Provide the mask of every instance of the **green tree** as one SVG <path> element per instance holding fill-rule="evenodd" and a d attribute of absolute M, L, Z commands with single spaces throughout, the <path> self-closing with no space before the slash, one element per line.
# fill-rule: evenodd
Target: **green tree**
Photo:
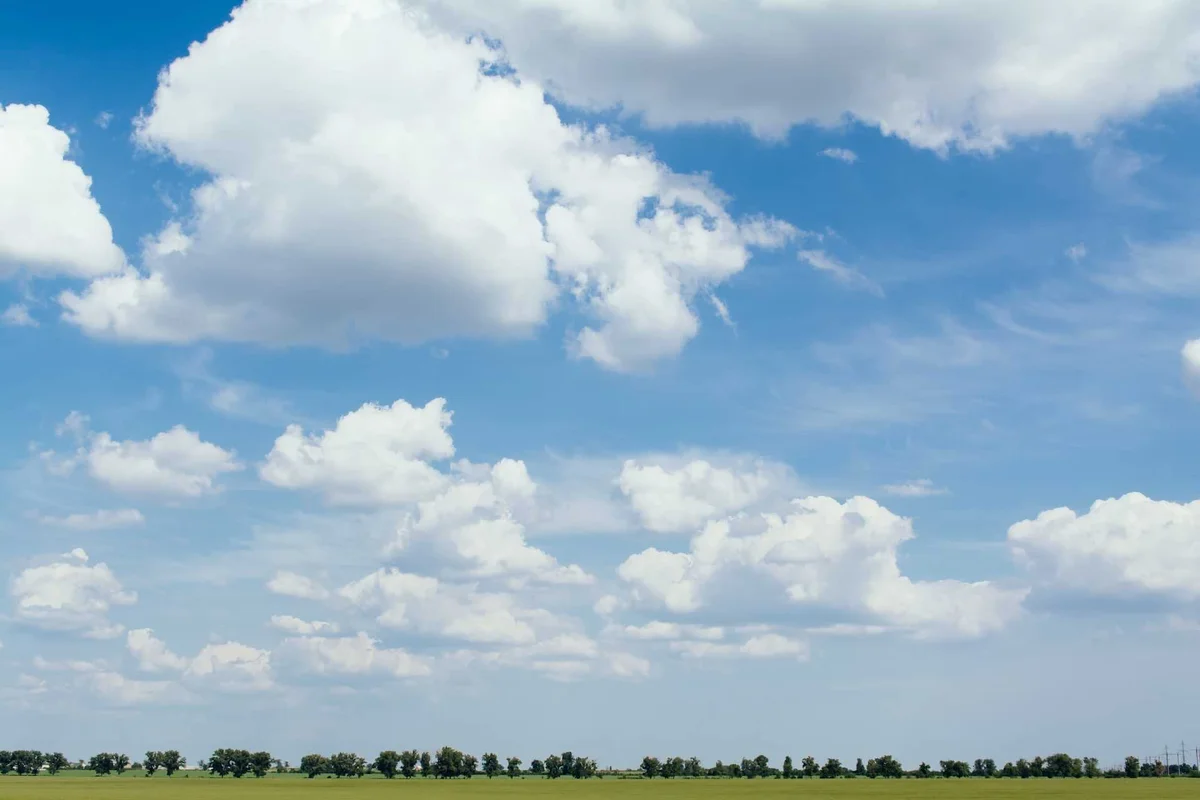
<path fill-rule="evenodd" d="M 541 760 L 535 759 L 530 764 L 530 772 L 534 775 L 541 775 L 545 774 L 545 765 Z"/>
<path fill-rule="evenodd" d="M 463 772 L 463 753 L 452 747 L 444 746 L 438 750 L 433 767 L 433 774 L 440 779 L 449 779 L 457 777 Z"/>
<path fill-rule="evenodd" d="M 549 755 L 545 761 L 545 769 L 547 776 L 551 779 L 557 779 L 563 775 L 563 763 L 561 757 L 557 755 Z"/>
<path fill-rule="evenodd" d="M 124 754 L 114 754 L 113 759 L 113 767 L 118 774 L 123 774 L 124 771 L 129 768 L 131 762 L 128 756 Z"/>
<path fill-rule="evenodd" d="M 92 771 L 98 776 L 102 776 L 110 774 L 115 770 L 114 755 L 107 753 L 100 753 L 91 757 L 86 768 Z"/>
<path fill-rule="evenodd" d="M 433 775 L 431 758 L 429 752 L 425 751 L 421 753 L 419 761 L 421 769 L 421 773 L 422 777 L 429 777 Z"/>
<path fill-rule="evenodd" d="M 330 767 L 328 759 L 324 756 L 319 754 L 309 754 L 302 757 L 300 764 L 300 771 L 305 774 L 310 779 L 315 778 L 317 775 L 326 773 L 330 771 Z"/>
<path fill-rule="evenodd" d="M 782 770 L 782 778 L 789 779 L 793 778 L 795 773 L 792 758 L 789 754 L 784 760 Z M 859 763 L 861 766 L 861 759 L 859 759 Z"/>
<path fill-rule="evenodd" d="M 1003 778 L 1015 778 L 1019 774 L 1016 766 L 1011 762 L 1006 762 L 1000 773 Z"/>
<path fill-rule="evenodd" d="M 1032 761 L 1030 765 L 1031 771 L 1031 775 L 1034 777 L 1044 777 L 1045 760 L 1041 756 L 1037 756 Z"/>
<path fill-rule="evenodd" d="M 688 760 L 685 769 L 685 775 L 689 777 L 702 777 L 705 773 L 703 766 L 699 758 L 693 757 Z"/>
<path fill-rule="evenodd" d="M 819 767 L 817 761 L 811 756 L 806 756 L 802 761 L 802 772 L 805 778 L 809 778 L 816 777 L 819 773 Z"/>
<path fill-rule="evenodd" d="M 507 769 L 506 771 L 509 778 L 516 778 L 520 776 L 521 772 L 522 759 L 515 757 L 509 757 L 507 760 Z"/>
<path fill-rule="evenodd" d="M 820 778 L 825 779 L 830 779 L 842 777 L 843 769 L 840 760 L 831 757 L 821 768 L 820 773 Z"/>
<path fill-rule="evenodd" d="M 566 751 L 561 754 L 562 768 L 564 775 L 573 775 L 574 769 L 575 757 L 571 751 Z"/>
<path fill-rule="evenodd" d="M 61 751 L 46 755 L 46 764 L 47 770 L 51 775 L 55 775 L 62 770 L 69 767 L 69 762 Z"/>
<path fill-rule="evenodd" d="M 1140 760 L 1134 756 L 1129 756 L 1125 759 L 1124 766 L 1124 773 L 1127 778 L 1137 778 L 1140 774 Z"/>
<path fill-rule="evenodd" d="M 406 750 L 400 754 L 400 764 L 401 774 L 407 779 L 414 777 L 421 760 L 420 754 L 414 750 Z"/>
<path fill-rule="evenodd" d="M 932 770 L 929 764 L 922 761 L 918 768 L 916 775 L 919 778 L 932 778 Z"/>
<path fill-rule="evenodd" d="M 236 778 L 240 779 L 251 770 L 251 752 L 241 749 L 228 750 L 228 754 L 230 765 L 230 772 Z"/>
<path fill-rule="evenodd" d="M 756 775 L 761 778 L 769 777 L 772 773 L 772 770 L 769 764 L 769 758 L 761 753 L 754 759 L 755 771 Z"/>
<path fill-rule="evenodd" d="M 651 779 L 658 776 L 661 770 L 661 765 L 658 759 L 652 756 L 645 756 L 641 763 L 641 770 L 645 778 Z"/>
<path fill-rule="evenodd" d="M 945 760 L 940 762 L 941 772 L 944 778 L 966 778 L 970 776 L 970 766 L 966 762 L 955 760 Z"/>
<path fill-rule="evenodd" d="M 375 760 L 373 765 L 375 769 L 387 779 L 393 779 L 397 773 L 397 768 L 400 762 L 400 755 L 394 751 L 388 750 L 380 753 Z"/>
<path fill-rule="evenodd" d="M 152 777 L 161 765 L 161 753 L 154 751 L 146 751 L 143 767 L 147 777 Z"/>
<path fill-rule="evenodd" d="M 482 758 L 482 769 L 486 777 L 493 778 L 501 774 L 502 770 L 498 756 L 494 753 L 489 752 L 484 754 Z"/>
<path fill-rule="evenodd" d="M 478 760 L 475 756 L 468 754 L 464 754 L 462 758 L 462 766 L 460 771 L 460 775 L 469 778 L 473 777 L 478 771 Z"/>
<path fill-rule="evenodd" d="M 186 766 L 186 761 L 177 750 L 170 750 L 159 753 L 159 764 L 169 778 L 178 771 Z"/>
<path fill-rule="evenodd" d="M 1022 758 L 1016 762 L 1016 768 L 1018 776 L 1023 779 L 1027 779 L 1033 776 L 1033 770 L 1031 764 L 1026 759 Z"/>
<path fill-rule="evenodd" d="M 571 774 L 575 779 L 582 780 L 591 778 L 595 776 L 597 772 L 597 765 L 594 760 L 583 756 L 574 757 Z"/>
<path fill-rule="evenodd" d="M 253 753 L 249 755 L 249 768 L 256 778 L 262 778 L 269 773 L 272 767 L 273 760 L 270 753 L 263 751 Z"/>
<path fill-rule="evenodd" d="M 1096 778 L 1100 777 L 1102 773 L 1098 764 L 1098 759 L 1091 757 L 1087 757 L 1083 759 L 1083 773 L 1085 778 Z"/>

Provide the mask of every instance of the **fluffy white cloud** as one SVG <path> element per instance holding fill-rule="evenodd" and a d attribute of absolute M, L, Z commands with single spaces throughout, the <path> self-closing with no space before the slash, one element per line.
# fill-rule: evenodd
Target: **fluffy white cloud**
<path fill-rule="evenodd" d="M 37 521 L 44 525 L 79 531 L 89 531 L 102 530 L 139 525 L 145 522 L 144 516 L 136 509 L 103 509 L 92 512 L 84 513 L 74 513 L 63 516 L 39 516 Z"/>
<path fill-rule="evenodd" d="M 111 227 L 91 193 L 91 179 L 67 156 L 71 144 L 68 135 L 49 124 L 49 111 L 40 105 L 0 105 L 0 183 L 5 189 L 0 195 L 0 279 L 20 269 L 37 276 L 63 275 L 89 277 L 117 271 L 124 265 L 124 253 L 113 243 Z M 3 315 L 9 324 L 16 324 L 19 317 L 15 306 Z"/>
<path fill-rule="evenodd" d="M 657 463 L 642 463 L 636 460 L 625 461 L 617 483 L 647 529 L 658 532 L 677 532 L 695 530 L 706 520 L 743 509 L 759 501 L 773 488 L 777 489 L 786 484 L 790 474 L 785 467 L 760 462 L 749 465 L 738 465 L 728 468 L 716 466 L 707 460 L 696 459 L 674 468 Z"/>
<path fill-rule="evenodd" d="M 1182 504 L 1165 501 L 1155 501 L 1137 492 L 1117 498 L 1097 501 L 1082 516 L 1065 507 L 1042 512 L 1036 519 L 1019 522 L 1009 528 L 1008 539 L 1015 558 L 1048 584 L 1073 590 L 1100 595 L 1142 594 L 1149 593 L 1191 600 L 1200 597 L 1200 501 Z"/>
<path fill-rule="evenodd" d="M 459 461 L 443 472 L 430 461 L 447 459 L 454 454 L 454 444 L 447 430 L 452 418 L 440 397 L 417 409 L 400 399 L 388 408 L 368 404 L 342 417 L 333 430 L 307 435 L 297 426 L 290 427 L 276 442 L 260 472 L 265 480 L 283 488 L 318 490 L 333 504 L 407 507 L 408 513 L 399 527 L 390 551 L 397 552 L 415 544 L 429 547 L 475 578 L 505 578 L 563 584 L 588 584 L 594 579 L 576 565 L 560 565 L 552 556 L 526 542 L 524 526 L 513 514 L 530 508 L 537 490 L 523 462 L 503 458 L 491 466 Z"/>
<path fill-rule="evenodd" d="M 108 433 L 93 434 L 86 453 L 87 470 L 92 477 L 118 491 L 149 493 L 177 497 L 197 497 L 218 490 L 215 481 L 220 475 L 242 469 L 232 452 L 200 439 L 198 435 L 182 426 L 177 426 L 144 441 L 114 441 Z"/>
<path fill-rule="evenodd" d="M 719 577 L 723 584 L 761 591 L 764 577 L 793 603 L 865 614 L 923 637 L 978 636 L 1001 628 L 1018 615 L 1028 590 L 1002 588 L 989 582 L 915 581 L 901 574 L 897 561 L 897 547 L 913 537 L 910 522 L 862 496 L 841 503 L 830 497 L 811 497 L 793 501 L 789 515 L 763 514 L 758 519 L 738 518 L 711 521 L 692 541 L 689 552 L 666 552 L 651 548 L 628 558 L 619 568 L 618 575 L 632 587 L 636 597 L 680 614 L 703 608 Z"/>
<path fill-rule="evenodd" d="M 93 334 L 155 341 L 189 341 L 202 338 L 341 346 L 373 338 L 409 343 L 447 336 L 527 337 L 541 325 L 560 296 L 570 296 L 592 321 L 569 340 L 571 352 L 612 369 L 633 371 L 675 354 L 698 332 L 694 299 L 744 268 L 754 247 L 781 247 L 793 233 L 791 226 L 769 219 L 734 220 L 726 210 L 724 197 L 701 177 L 676 175 L 643 148 L 607 132 L 564 123 L 536 81 L 485 68 L 498 57 L 481 39 L 441 30 L 422 13 L 396 0 L 247 0 L 230 19 L 163 72 L 152 106 L 135 130 L 140 143 L 214 176 L 194 193 L 191 217 L 172 222 L 144 251 L 143 270 L 95 280 L 85 292 L 62 295 L 67 318 Z"/>
<path fill-rule="evenodd" d="M 278 571 L 267 583 L 268 590 L 276 594 L 287 596 L 313 600 L 323 600 L 329 597 L 329 591 L 316 581 L 310 578 L 286 571 Z"/>
<path fill-rule="evenodd" d="M 270 652 L 234 642 L 205 645 L 194 657 L 183 657 L 174 653 L 148 629 L 131 630 L 127 636 L 127 647 L 138 662 L 141 669 L 152 672 L 168 671 L 177 673 L 183 681 L 211 686 L 230 691 L 253 691 L 270 689 L 274 684 Z"/>
<path fill-rule="evenodd" d="M 262 479 L 282 488 L 317 490 L 335 504 L 404 504 L 427 498 L 441 489 L 449 480 L 426 459 L 446 459 L 454 455 L 453 441 L 447 431 L 452 414 L 445 409 L 445 399 L 437 398 L 417 409 L 401 399 L 387 408 L 369 403 L 341 417 L 333 430 L 306 435 L 300 426 L 292 425 L 277 439 L 260 470 Z"/>
<path fill-rule="evenodd" d="M 464 32 L 482 28 L 503 41 L 513 64 L 526 75 L 546 83 L 566 102 L 595 107 L 616 107 L 640 114 L 652 125 L 741 121 L 763 136 L 780 137 L 794 124 L 813 122 L 829 126 L 842 125 L 847 115 L 920 147 L 991 150 L 1016 137 L 1049 133 L 1086 136 L 1111 121 L 1138 115 L 1159 100 L 1194 87 L 1200 79 L 1200 44 L 1192 34 L 1200 24 L 1200 8 L 1188 0 L 1167 0 L 1150 4 L 1113 0 L 930 2 L 923 0 L 763 0 L 733 4 L 722 0 L 680 0 L 671 3 L 579 2 L 572 0 L 426 0 L 438 13 L 456 21 Z"/>
<path fill-rule="evenodd" d="M 432 674 L 432 663 L 430 659 L 411 654 L 402 649 L 378 648 L 379 642 L 361 631 L 356 636 L 335 638 L 311 637 L 299 637 L 286 640 L 281 646 L 281 650 L 287 655 L 297 659 L 307 670 L 319 674 L 360 674 L 381 673 L 401 678 L 426 676 Z"/>
<path fill-rule="evenodd" d="M 1185 379 L 1198 391 L 1200 391 L 1200 339 L 1187 342 L 1182 351 L 1182 360 Z"/>
<path fill-rule="evenodd" d="M 707 641 L 717 641 L 724 638 L 725 632 L 721 627 L 711 626 L 688 625 L 674 622 L 652 621 L 640 626 L 612 626 L 611 630 L 621 636 L 638 640 L 653 641 L 667 641 L 683 639 L 695 639 Z"/>
<path fill-rule="evenodd" d="M 381 569 L 341 588 L 337 595 L 355 606 L 378 613 L 377 621 L 387 627 L 416 630 L 423 633 L 478 643 L 529 644 L 536 642 L 538 629 L 555 620 L 548 612 L 521 607 L 512 594 L 479 592 L 467 587 L 442 583 L 436 578 L 401 572 L 395 569 Z"/>
<path fill-rule="evenodd" d="M 287 615 L 273 615 L 270 620 L 271 625 L 275 628 L 284 632 L 300 636 L 311 636 L 317 634 L 337 633 L 339 629 L 338 624 L 322 621 L 308 621 Z"/>
<path fill-rule="evenodd" d="M 110 621 L 107 616 L 112 607 L 133 604 L 138 599 L 135 592 L 125 590 L 108 566 L 103 563 L 89 565 L 87 552 L 77 549 L 52 563 L 26 568 L 13 579 L 10 592 L 15 601 L 14 617 L 18 620 L 44 629 L 77 632 L 92 638 L 110 638 L 121 634 L 123 627 Z"/>

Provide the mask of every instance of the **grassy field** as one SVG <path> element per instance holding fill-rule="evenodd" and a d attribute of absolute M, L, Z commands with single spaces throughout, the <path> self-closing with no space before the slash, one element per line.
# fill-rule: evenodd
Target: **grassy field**
<path fill-rule="evenodd" d="M 66 777 L 0 778 L 0 799 L 13 800 L 156 800 L 163 797 L 203 800 L 283 800 L 293 798 L 377 798 L 392 797 L 464 800 L 471 798 L 638 798 L 766 798 L 798 797 L 825 800 L 945 798 L 949 800 L 997 800 L 1035 798 L 1094 798 L 1117 800 L 1148 798 L 1200 798 L 1200 779 L 1149 780 L 840 780 L 836 781 L 730 780 L 627 780 L 611 779 L 584 781 L 513 780 L 480 778 L 454 781 L 361 779 L 355 780 L 284 778 L 251 779 L 161 778 L 70 776 Z"/>

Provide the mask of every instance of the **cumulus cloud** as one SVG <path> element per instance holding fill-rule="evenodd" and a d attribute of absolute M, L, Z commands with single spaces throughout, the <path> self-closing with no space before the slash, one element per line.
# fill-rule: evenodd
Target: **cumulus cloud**
<path fill-rule="evenodd" d="M 770 491 L 782 488 L 791 480 L 790 470 L 781 465 L 762 462 L 721 467 L 702 459 L 692 460 L 677 467 L 631 459 L 625 462 L 617 481 L 620 491 L 629 501 L 645 528 L 657 532 L 676 532 L 694 530 L 706 520 L 743 509 L 763 499 Z"/>
<path fill-rule="evenodd" d="M 1187 342 L 1182 351 L 1182 358 L 1185 380 L 1196 390 L 1200 393 L 1200 339 Z"/>
<path fill-rule="evenodd" d="M 306 636 L 286 640 L 280 647 L 282 655 L 296 659 L 306 670 L 318 674 L 350 675 L 380 673 L 400 678 L 429 676 L 432 672 L 432 659 L 414 655 L 402 649 L 378 648 L 379 641 L 362 632 L 351 637 L 330 638 Z"/>
<path fill-rule="evenodd" d="M 181 681 L 211 686 L 228 691 L 259 691 L 269 689 L 274 685 L 270 652 L 236 642 L 228 642 L 206 645 L 193 657 L 183 657 L 174 653 L 148 629 L 139 629 L 128 632 L 126 645 L 143 671 L 176 673 Z"/>
<path fill-rule="evenodd" d="M 465 32 L 483 29 L 504 42 L 510 61 L 527 76 L 546 83 L 564 101 L 593 108 L 621 108 L 658 127 L 685 123 L 742 122 L 762 137 L 781 137 L 795 124 L 843 125 L 847 116 L 923 148 L 991 151 L 1018 137 L 1055 133 L 1085 138 L 1108 123 L 1140 115 L 1158 101 L 1193 88 L 1200 79 L 1200 45 L 1191 34 L 1200 24 L 1200 9 L 1188 0 L 1168 0 L 1150 5 L 1114 0 L 1065 0 L 1051 4 L 1030 0 L 955 3 L 779 0 L 733 4 L 719 0 L 682 0 L 670 3 L 579 3 L 566 0 L 533 3 L 511 0 L 425 0 L 428 5 Z"/>
<path fill-rule="evenodd" d="M 267 583 L 268 590 L 276 594 L 287 596 L 313 600 L 323 600 L 330 596 L 328 590 L 313 579 L 287 571 L 278 571 Z"/>
<path fill-rule="evenodd" d="M 101 509 L 92 512 L 82 513 L 74 513 L 63 516 L 37 516 L 38 522 L 44 525 L 79 531 L 94 531 L 133 526 L 143 524 L 146 519 L 138 509 Z"/>
<path fill-rule="evenodd" d="M 144 251 L 142 269 L 96 280 L 83 293 L 67 292 L 60 297 L 68 319 L 94 335 L 173 342 L 209 339 L 343 346 L 371 338 L 411 344 L 445 336 L 523 337 L 537 331 L 559 300 L 572 301 L 588 320 L 567 341 L 571 353 L 615 370 L 638 370 L 679 352 L 700 328 L 693 301 L 743 269 L 755 248 L 781 247 L 794 231 L 775 219 L 733 219 L 720 192 L 700 177 L 675 174 L 644 148 L 601 129 L 564 123 L 536 80 L 487 68 L 500 57 L 479 38 L 443 30 L 421 12 L 395 0 L 247 0 L 229 21 L 164 70 L 150 110 L 136 125 L 138 142 L 214 177 L 194 192 L 191 216 L 172 221 Z"/>
<path fill-rule="evenodd" d="M 83 549 L 75 549 L 52 563 L 26 568 L 13 579 L 9 592 L 15 601 L 14 619 L 43 629 L 79 633 L 92 638 L 111 638 L 120 634 L 124 627 L 109 620 L 108 615 L 113 606 L 133 605 L 137 599 L 136 593 L 125 589 L 107 565 L 103 563 L 89 565 L 89 557 Z"/>
<path fill-rule="evenodd" d="M 1008 542 L 1017 561 L 1050 586 L 1096 595 L 1126 595 L 1149 594 L 1194 601 L 1200 594 L 1200 500 L 1185 504 L 1153 500 L 1137 492 L 1122 497 L 1096 501 L 1086 513 L 1078 514 L 1066 507 L 1044 511 L 1032 520 L 1019 521 L 1008 529 Z"/>
<path fill-rule="evenodd" d="M 902 574 L 897 562 L 897 547 L 914 537 L 909 520 L 897 516 L 867 497 L 854 497 L 843 503 L 828 497 L 812 497 L 793 501 L 789 515 L 764 514 L 756 519 L 738 518 L 711 521 L 692 541 L 688 552 L 670 552 L 651 548 L 629 557 L 618 569 L 618 576 L 631 587 L 637 599 L 682 614 L 704 609 L 719 579 L 724 586 L 737 586 L 739 595 L 752 587 L 793 604 L 866 615 L 922 637 L 974 637 L 1000 629 L 1019 615 L 1027 590 L 1003 588 L 989 582 L 915 581 Z"/>
<path fill-rule="evenodd" d="M 515 512 L 530 507 L 537 489 L 523 462 L 505 458 L 490 466 L 458 461 L 442 472 L 433 462 L 453 456 L 455 447 L 447 430 L 452 416 L 439 397 L 419 409 L 400 399 L 387 408 L 369 404 L 340 418 L 334 429 L 310 435 L 293 425 L 277 440 L 260 471 L 263 479 L 282 488 L 316 490 L 334 505 L 395 506 L 408 509 L 390 549 L 394 554 L 415 544 L 433 549 L 473 577 L 521 579 L 560 584 L 585 584 L 594 580 L 577 565 L 560 565 L 552 556 L 526 542 L 524 525 L 515 518 Z"/>
<path fill-rule="evenodd" d="M 301 636 L 309 636 L 322 634 L 337 633 L 340 627 L 335 623 L 320 621 L 307 621 L 288 615 L 273 615 L 270 620 L 272 627 L 290 634 Z"/>
<path fill-rule="evenodd" d="M 49 124 L 49 111 L 41 105 L 0 105 L 0 174 L 5 188 L 0 198 L 0 278 L 11 276 L 17 269 L 41 277 L 57 276 L 92 277 L 118 271 L 124 264 L 124 253 L 113 243 L 111 227 L 91 193 L 91 180 L 76 163 L 67 157 L 71 143 L 67 134 Z M 19 324 L 18 319 L 29 323 L 28 311 L 16 305 L 4 313 L 7 324 Z"/>

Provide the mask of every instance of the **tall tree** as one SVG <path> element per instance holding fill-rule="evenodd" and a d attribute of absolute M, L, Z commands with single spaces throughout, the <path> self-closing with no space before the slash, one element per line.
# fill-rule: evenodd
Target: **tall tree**
<path fill-rule="evenodd" d="M 917 778 L 932 778 L 932 770 L 929 764 L 921 761 L 916 774 Z"/>
<path fill-rule="evenodd" d="M 55 775 L 62 770 L 69 767 L 69 762 L 61 751 L 46 755 L 46 764 L 47 770 L 51 775 Z"/>
<path fill-rule="evenodd" d="M 256 778 L 262 778 L 270 772 L 273 761 L 271 754 L 265 751 L 259 751 L 249 755 L 249 767 Z"/>
<path fill-rule="evenodd" d="M 429 777 L 433 776 L 431 756 L 428 751 L 423 751 L 420 756 L 419 762 L 420 764 L 422 777 Z"/>
<path fill-rule="evenodd" d="M 855 767 L 854 772 L 855 775 L 862 776 L 867 775 L 867 771 L 861 758 L 857 758 Z"/>
<path fill-rule="evenodd" d="M 802 761 L 802 772 L 804 777 L 811 778 L 816 777 L 819 773 L 819 767 L 816 759 L 811 756 L 806 756 Z"/>
<path fill-rule="evenodd" d="M 110 774 L 115 770 L 114 755 L 107 753 L 102 753 L 92 756 L 88 763 L 87 768 L 92 771 L 98 776 L 102 776 Z"/>
<path fill-rule="evenodd" d="M 545 768 L 547 776 L 551 779 L 557 779 L 563 775 L 563 765 L 562 758 L 557 755 L 549 755 L 545 761 Z"/>
<path fill-rule="evenodd" d="M 532 775 L 545 775 L 545 765 L 541 760 L 535 759 L 530 762 L 530 771 Z"/>
<path fill-rule="evenodd" d="M 499 775 L 503 772 L 498 756 L 494 753 L 490 752 L 484 754 L 482 758 L 482 765 L 483 773 L 490 779 Z"/>
<path fill-rule="evenodd" d="M 301 758 L 299 770 L 311 779 L 320 774 L 323 774 L 329 771 L 329 763 L 325 756 L 318 754 L 309 754 Z"/>
<path fill-rule="evenodd" d="M 407 779 L 414 777 L 421 759 L 420 753 L 414 750 L 406 750 L 400 754 L 401 774 Z"/>
<path fill-rule="evenodd" d="M 506 771 L 509 778 L 516 778 L 520 776 L 521 771 L 522 759 L 515 757 L 509 757 L 507 760 L 507 767 Z"/>
<path fill-rule="evenodd" d="M 826 779 L 838 778 L 842 776 L 843 769 L 840 760 L 831 757 L 821 768 L 820 777 Z"/>
<path fill-rule="evenodd" d="M 152 777 L 161 765 L 161 754 L 156 751 L 146 751 L 143 763 L 143 768 L 147 777 Z"/>
<path fill-rule="evenodd" d="M 115 754 L 113 757 L 113 767 L 118 774 L 123 774 L 124 771 L 129 768 L 131 762 L 128 756 L 124 754 Z"/>
<path fill-rule="evenodd" d="M 374 761 L 374 768 L 387 779 L 391 779 L 395 777 L 400 760 L 400 755 L 394 751 L 388 750 L 380 753 Z"/>
<path fill-rule="evenodd" d="M 445 746 L 438 750 L 432 772 L 440 779 L 449 779 L 457 777 L 463 772 L 463 754 L 453 747 Z"/>
<path fill-rule="evenodd" d="M 1134 756 L 1129 756 L 1125 759 L 1124 766 L 1124 773 L 1127 778 L 1136 778 L 1140 776 L 1140 760 Z"/>
<path fill-rule="evenodd" d="M 477 773 L 479 761 L 475 756 L 465 753 L 462 757 L 460 775 L 470 779 Z"/>
<path fill-rule="evenodd" d="M 160 766 L 165 772 L 168 777 L 172 776 L 179 770 L 186 766 L 186 761 L 177 750 L 168 750 L 160 753 Z"/>
<path fill-rule="evenodd" d="M 574 770 L 575 757 L 572 752 L 568 750 L 563 752 L 560 757 L 562 762 L 563 775 L 569 775 L 573 774 Z"/>
<path fill-rule="evenodd" d="M 645 778 L 652 778 L 657 777 L 660 773 L 660 763 L 657 758 L 650 756 L 645 756 L 641 763 L 641 770 Z"/>

